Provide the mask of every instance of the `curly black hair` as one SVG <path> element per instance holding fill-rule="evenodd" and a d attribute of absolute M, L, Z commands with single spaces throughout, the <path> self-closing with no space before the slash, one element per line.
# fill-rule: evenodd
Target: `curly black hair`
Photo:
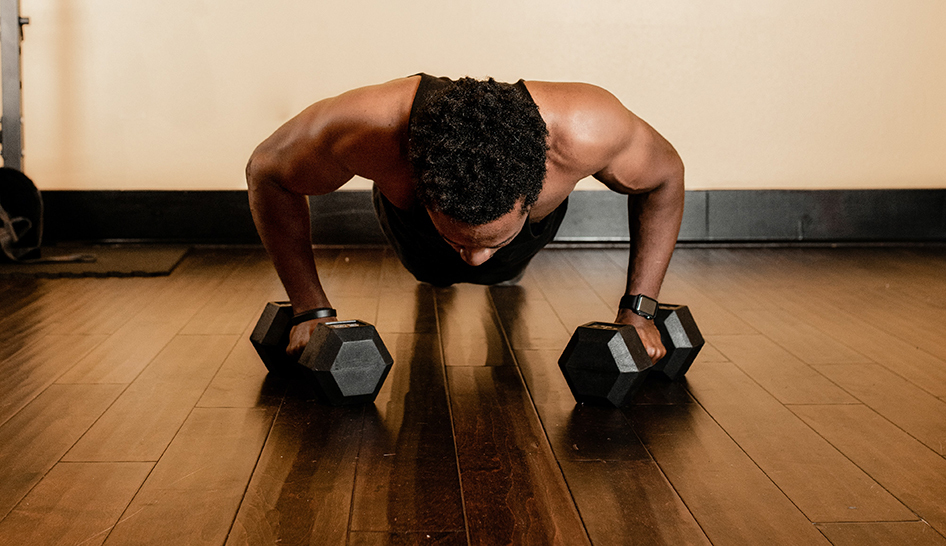
<path fill-rule="evenodd" d="M 470 78 L 462 78 L 432 93 L 427 102 L 414 113 L 409 138 L 409 156 L 417 181 L 417 197 L 426 207 L 468 224 L 481 225 L 495 220 L 511 211 L 519 200 L 524 198 L 524 208 L 536 203 L 545 178 L 548 131 L 536 105 L 528 94 L 512 84 L 497 82 L 493 78 L 483 81 Z"/>

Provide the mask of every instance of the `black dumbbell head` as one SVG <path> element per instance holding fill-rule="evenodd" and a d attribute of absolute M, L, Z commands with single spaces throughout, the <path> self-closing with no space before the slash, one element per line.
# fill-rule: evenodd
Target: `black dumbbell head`
<path fill-rule="evenodd" d="M 294 366 L 294 362 L 286 354 L 293 315 L 291 303 L 287 302 L 269 302 L 264 309 L 250 337 L 251 342 L 269 371 L 275 373 L 284 373 Z"/>
<path fill-rule="evenodd" d="M 330 405 L 343 405 L 369 403 L 374 401 L 393 363 L 393 359 L 384 345 L 374 326 L 362 321 L 355 320 L 319 324 L 298 361 L 311 377 L 319 392 Z"/>
<path fill-rule="evenodd" d="M 704 340 L 687 306 L 683 305 L 660 304 L 655 318 L 656 325 L 661 335 L 661 340 L 668 353 L 653 367 L 654 371 L 672 380 L 677 380 L 683 377 L 686 373 L 704 344 Z"/>
<path fill-rule="evenodd" d="M 581 403 L 621 407 L 628 403 L 644 379 L 652 363 L 634 326 L 599 322 L 591 322 L 579 327 L 569 341 L 559 360 L 559 366 L 576 400 Z"/>

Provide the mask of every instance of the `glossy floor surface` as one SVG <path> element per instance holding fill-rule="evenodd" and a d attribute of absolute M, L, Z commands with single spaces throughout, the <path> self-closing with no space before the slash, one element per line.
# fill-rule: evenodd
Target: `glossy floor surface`
<path fill-rule="evenodd" d="M 285 297 L 266 255 L 257 249 L 195 249 L 168 278 L 0 280 L 0 545 L 501 544 L 946 545 L 946 254 L 939 249 L 678 249 L 660 300 L 688 304 L 708 342 L 683 383 L 650 380 L 627 409 L 576 407 L 556 364 L 574 327 L 592 320 L 612 320 L 624 283 L 624 253 L 616 250 L 544 250 L 518 286 L 433 288 L 414 282 L 387 249 L 320 250 L 316 257 L 328 291 L 342 318 L 359 318 L 376 324 L 396 362 L 374 405 L 330 409 L 304 397 L 297 386 L 267 374 L 247 338 L 265 302 Z"/>

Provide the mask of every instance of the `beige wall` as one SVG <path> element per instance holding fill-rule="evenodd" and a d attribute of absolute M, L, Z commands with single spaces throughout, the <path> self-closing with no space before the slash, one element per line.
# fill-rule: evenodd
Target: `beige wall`
<path fill-rule="evenodd" d="M 717 189 L 946 187 L 946 3 L 942 0 L 651 0 L 322 0 L 164 0 L 156 3 L 121 0 L 21 0 L 21 12 L 31 18 L 23 46 L 25 170 L 42 189 L 243 189 L 243 164 L 256 143 L 309 103 L 347 89 L 421 71 L 442 75 L 586 81 L 607 87 L 675 144 L 687 164 L 689 189 Z"/>

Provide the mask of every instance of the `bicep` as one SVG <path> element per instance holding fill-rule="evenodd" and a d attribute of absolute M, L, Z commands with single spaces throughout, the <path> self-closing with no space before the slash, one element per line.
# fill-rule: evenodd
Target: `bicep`
<path fill-rule="evenodd" d="M 334 142 L 339 138 L 339 131 L 332 119 L 331 100 L 314 104 L 280 127 L 255 149 L 247 165 L 247 179 L 250 184 L 273 183 L 290 192 L 308 195 L 322 195 L 336 190 L 354 176 L 336 158 Z"/>
<path fill-rule="evenodd" d="M 606 166 L 593 176 L 614 191 L 625 194 L 638 194 L 653 191 L 667 184 L 682 183 L 683 173 L 683 164 L 679 155 L 670 143 L 646 122 L 625 109 L 619 116 L 621 121 L 615 124 L 613 138 L 613 148 L 607 156 Z"/>

